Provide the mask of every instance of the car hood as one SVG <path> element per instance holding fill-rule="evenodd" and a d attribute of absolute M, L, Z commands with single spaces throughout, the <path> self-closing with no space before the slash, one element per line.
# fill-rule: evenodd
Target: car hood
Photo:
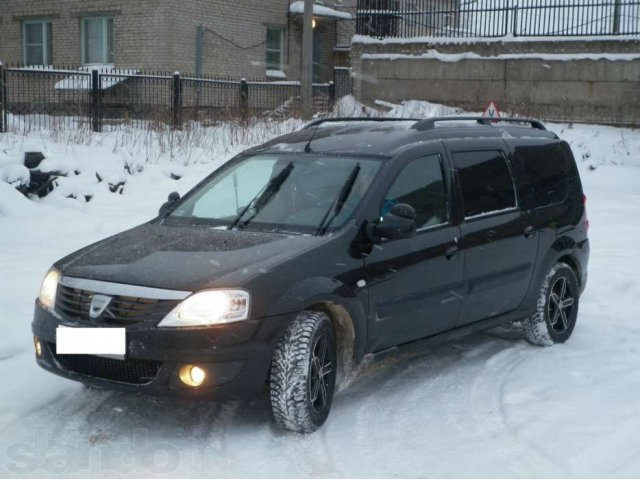
<path fill-rule="evenodd" d="M 70 255 L 58 262 L 56 266 L 66 276 L 176 290 L 193 291 L 204 288 L 225 287 L 240 287 L 255 276 L 266 272 L 275 266 L 325 241 L 324 237 L 227 230 L 188 226 L 171 226 L 148 223 L 89 246 Z"/>

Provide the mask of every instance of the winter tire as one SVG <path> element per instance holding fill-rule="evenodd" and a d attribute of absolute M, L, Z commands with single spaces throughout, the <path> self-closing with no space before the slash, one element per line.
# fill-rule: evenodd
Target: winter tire
<path fill-rule="evenodd" d="M 272 362 L 270 381 L 270 399 L 273 416 L 277 425 L 286 429 L 302 433 L 309 433 L 314 431 L 324 423 L 330 411 L 336 380 L 337 362 L 335 336 L 330 319 L 325 313 L 313 311 L 302 311 L 287 328 L 275 351 Z"/>
<path fill-rule="evenodd" d="M 526 337 L 529 342 L 535 345 L 544 346 L 565 342 L 571 335 L 575 326 L 577 318 L 579 301 L 579 288 L 575 273 L 569 265 L 561 262 L 555 264 L 545 278 L 538 295 L 537 310 L 535 314 L 523 322 Z"/>

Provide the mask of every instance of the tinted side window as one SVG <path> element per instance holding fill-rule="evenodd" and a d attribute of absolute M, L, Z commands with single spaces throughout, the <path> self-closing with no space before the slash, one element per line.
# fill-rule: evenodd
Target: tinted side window
<path fill-rule="evenodd" d="M 504 156 L 498 151 L 477 151 L 475 152 L 459 152 L 453 153 L 461 186 L 464 207 L 465 217 L 469 217 L 510 208 L 517 206 L 512 178 Z"/>
<path fill-rule="evenodd" d="M 405 166 L 393 183 L 384 198 L 380 216 L 385 216 L 394 204 L 405 203 L 410 205 L 416 210 L 416 228 L 422 228 L 447 222 L 447 196 L 442 167 L 439 155 L 431 155 L 411 161 Z"/>
<path fill-rule="evenodd" d="M 561 145 L 553 145 L 527 146 L 516 147 L 514 155 L 520 174 L 520 195 L 523 208 L 534 208 L 562 202 L 567 197 L 568 181 L 568 158 Z"/>

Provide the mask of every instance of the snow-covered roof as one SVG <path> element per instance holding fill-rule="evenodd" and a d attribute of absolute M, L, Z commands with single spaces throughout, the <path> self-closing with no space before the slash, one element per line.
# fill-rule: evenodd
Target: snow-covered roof
<path fill-rule="evenodd" d="M 313 15 L 320 17 L 325 17 L 337 19 L 350 20 L 353 18 L 352 15 L 346 12 L 342 12 L 329 7 L 317 4 L 314 3 L 313 10 Z M 304 14 L 304 1 L 299 0 L 292 3 L 289 10 L 291 14 L 300 15 Z"/>

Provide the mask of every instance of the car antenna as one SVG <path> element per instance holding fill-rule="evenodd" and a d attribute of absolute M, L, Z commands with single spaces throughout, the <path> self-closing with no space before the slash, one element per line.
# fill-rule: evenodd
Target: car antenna
<path fill-rule="evenodd" d="M 318 123 L 312 133 L 304 149 L 305 154 L 306 153 L 310 153 L 312 152 L 311 147 L 311 143 L 315 136 L 321 124 L 322 123 Z"/>

